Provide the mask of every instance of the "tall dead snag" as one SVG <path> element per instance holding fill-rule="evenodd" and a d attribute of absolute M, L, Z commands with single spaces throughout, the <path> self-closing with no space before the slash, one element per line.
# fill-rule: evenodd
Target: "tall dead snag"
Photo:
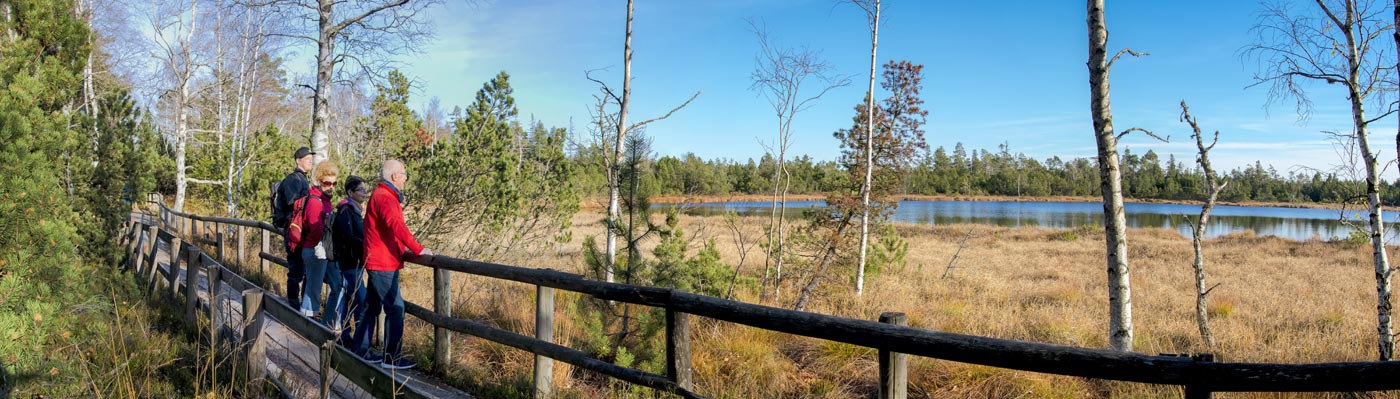
<path fill-rule="evenodd" d="M 1110 59 L 1106 56 L 1107 37 L 1106 20 L 1104 14 L 1104 0 L 1088 0 L 1089 61 L 1087 65 L 1089 70 L 1091 97 L 1091 110 L 1097 143 L 1102 195 L 1104 203 L 1105 236 L 1109 298 L 1109 343 L 1114 350 L 1129 351 L 1133 350 L 1133 331 L 1131 309 L 1131 288 L 1127 252 L 1126 223 L 1123 205 L 1121 174 L 1116 146 L 1119 138 L 1133 131 L 1140 131 L 1156 138 L 1151 132 L 1140 128 L 1132 128 L 1119 133 L 1114 131 L 1109 95 L 1109 73 L 1113 63 L 1125 53 L 1134 56 L 1147 55 L 1124 48 Z"/>
<path fill-rule="evenodd" d="M 757 37 L 760 47 L 750 89 L 757 91 L 771 103 L 778 121 L 777 141 L 773 149 L 778 154 L 773 181 L 773 207 L 771 208 L 768 233 L 768 249 L 765 254 L 765 265 L 760 298 L 766 299 L 770 268 L 775 270 L 773 281 L 775 300 L 780 300 L 782 274 L 785 251 L 785 202 L 791 179 L 786 167 L 786 151 L 790 148 L 793 122 L 797 114 L 809 108 L 813 103 L 832 89 L 849 84 L 849 79 L 832 74 L 832 67 L 820 57 L 819 53 L 803 48 L 779 48 L 770 43 L 766 32 L 750 20 L 750 27 Z"/>
<path fill-rule="evenodd" d="M 630 125 L 627 122 L 631 89 L 632 32 L 634 9 L 634 0 L 628 0 L 627 5 L 624 51 L 623 85 L 621 95 L 617 94 L 603 82 L 588 75 L 588 79 L 598 84 L 603 95 L 598 104 L 599 112 L 597 124 L 601 128 L 615 125 L 615 132 L 612 152 L 606 158 L 608 176 L 609 200 L 607 221 L 605 280 L 609 282 L 614 282 L 614 270 L 620 222 L 620 198 L 619 175 L 624 155 L 624 148 L 628 132 L 659 120 L 665 119 L 694 100 L 701 93 L 698 91 L 683 103 L 661 116 Z M 607 113 L 604 108 L 611 103 L 618 104 L 618 113 Z"/>
<path fill-rule="evenodd" d="M 1213 350 L 1217 347 L 1210 330 L 1207 309 L 1207 296 L 1215 287 L 1206 288 L 1205 266 L 1202 243 L 1211 211 L 1215 205 L 1219 194 L 1229 183 L 1219 181 L 1210 163 L 1208 153 L 1218 142 L 1219 131 L 1215 131 L 1211 145 L 1205 145 L 1202 133 L 1195 118 L 1190 115 L 1187 103 L 1183 100 L 1180 105 L 1182 109 L 1181 120 L 1187 123 L 1191 126 L 1198 150 L 1197 164 L 1202 168 L 1206 184 L 1203 189 L 1207 197 L 1197 220 L 1194 224 L 1187 220 L 1187 224 L 1191 227 L 1194 253 L 1193 269 L 1195 274 L 1196 296 L 1196 319 L 1199 332 L 1206 347 Z"/>
<path fill-rule="evenodd" d="M 854 4 L 858 6 L 865 12 L 871 34 L 870 69 L 866 108 L 865 151 L 865 174 L 861 192 L 862 197 L 861 234 L 856 283 L 856 293 L 859 297 L 863 291 L 863 283 L 867 264 L 870 210 L 870 196 L 873 168 L 873 151 L 872 147 L 874 131 L 874 87 L 876 75 L 878 36 L 881 8 L 881 0 L 849 0 Z"/>
<path fill-rule="evenodd" d="M 1260 70 L 1252 86 L 1269 84 L 1269 102 L 1293 98 L 1301 119 L 1310 115 L 1312 103 L 1303 87 L 1304 82 L 1319 81 L 1345 88 L 1351 109 L 1353 128 L 1350 138 L 1356 142 L 1366 170 L 1366 195 L 1369 209 L 1368 220 L 1377 295 L 1377 346 L 1379 360 L 1391 360 L 1394 355 L 1394 332 L 1391 317 L 1391 279 L 1394 269 L 1390 267 L 1384 244 L 1385 233 L 1379 192 L 1380 178 L 1378 155 L 1369 145 L 1369 125 L 1396 112 L 1394 103 L 1384 97 L 1386 91 L 1393 90 L 1394 54 L 1386 54 L 1383 41 L 1392 26 L 1384 15 L 1390 3 L 1372 0 L 1314 0 L 1315 7 L 1299 10 L 1290 9 L 1286 3 L 1266 7 L 1259 24 L 1252 29 L 1257 34 L 1257 43 L 1244 48 L 1244 53 L 1260 61 Z M 1367 117 L 1367 107 L 1376 112 L 1377 117 Z"/>

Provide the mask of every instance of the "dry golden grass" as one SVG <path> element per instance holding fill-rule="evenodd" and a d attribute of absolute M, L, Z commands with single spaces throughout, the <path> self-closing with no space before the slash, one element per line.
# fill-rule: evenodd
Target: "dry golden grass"
<path fill-rule="evenodd" d="M 1078 229 L 1072 236 L 1052 229 L 958 225 L 937 227 L 900 225 L 897 230 L 910 244 L 907 267 L 871 277 L 864 297 L 855 297 L 845 269 L 833 275 L 811 307 L 815 312 L 872 320 L 885 311 L 905 312 L 913 326 L 955 333 L 1098 348 L 1106 347 L 1107 294 L 1102 230 Z M 1374 356 L 1375 294 L 1369 250 L 1363 246 L 1312 241 L 1298 242 L 1243 233 L 1206 241 L 1208 280 L 1219 284 L 1210 301 L 1213 331 L 1219 344 L 1218 359 L 1233 362 L 1305 363 L 1373 360 Z M 874 350 L 701 319 L 693 323 L 693 362 L 698 391 L 716 397 L 853 398 L 874 396 L 877 373 Z M 1136 351 L 1148 354 L 1205 352 L 1195 327 L 1191 240 L 1166 229 L 1139 229 L 1128 232 Z M 1180 388 L 1097 381 L 985 367 L 917 357 L 910 360 L 910 396 L 990 398 L 1021 397 L 1180 397 Z M 475 387 L 475 392 L 502 397 L 526 397 L 533 364 L 532 354 L 457 334 L 449 379 Z M 520 284 L 457 274 L 453 279 L 455 314 L 533 336 L 534 287 Z M 582 211 L 574 220 L 574 241 L 534 256 L 500 260 L 505 263 L 582 273 L 581 241 L 585 235 L 601 235 L 600 214 Z M 557 389 L 576 397 L 618 396 L 592 375 L 556 362 L 554 374 Z M 737 251 L 721 217 L 681 217 L 687 235 L 717 239 L 726 263 L 738 263 Z M 431 304 L 431 271 L 411 265 L 402 278 L 407 301 Z M 557 340 L 567 346 L 580 333 L 572 320 L 577 295 L 558 293 Z M 406 345 L 421 359 L 430 358 L 432 328 L 412 319 L 406 330 Z M 751 243 L 759 241 L 767 218 L 743 218 L 744 237 Z M 939 278 L 968 229 L 974 230 L 950 279 Z M 762 275 L 763 254 L 755 247 L 742 267 L 745 275 Z M 1310 397 L 1315 395 L 1244 393 L 1217 397 Z M 790 306 L 795 288 L 787 285 L 781 305 Z M 739 292 L 739 300 L 756 301 L 756 293 Z M 1362 397 L 1398 397 L 1392 392 Z"/>

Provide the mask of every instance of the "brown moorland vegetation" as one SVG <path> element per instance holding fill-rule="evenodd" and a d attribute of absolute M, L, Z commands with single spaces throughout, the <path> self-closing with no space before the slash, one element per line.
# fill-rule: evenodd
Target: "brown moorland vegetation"
<path fill-rule="evenodd" d="M 931 227 L 899 224 L 896 230 L 910 245 L 907 266 L 884 271 L 870 279 L 865 297 L 854 297 L 849 267 L 828 280 L 810 309 L 816 312 L 872 320 L 885 311 L 907 312 L 912 326 L 956 333 L 1099 348 L 1105 347 L 1106 296 L 1102 229 L 1065 230 L 962 225 Z M 1374 289 L 1367 248 L 1358 243 L 1287 240 L 1244 232 L 1206 241 L 1209 281 L 1222 283 L 1209 300 L 1214 334 L 1221 345 L 1217 358 L 1233 362 L 1305 363 L 1374 360 Z M 715 397 L 855 398 L 874 396 L 877 373 L 874 350 L 701 319 L 693 322 L 696 391 Z M 1203 352 L 1192 314 L 1194 305 L 1190 239 L 1165 229 L 1129 230 L 1138 351 L 1149 354 Z M 1180 397 L 1180 388 L 1100 381 L 1008 370 L 916 357 L 910 362 L 910 397 L 1002 398 L 1007 397 Z M 459 335 L 447 377 L 485 396 L 527 397 L 533 356 L 525 352 Z M 453 281 L 456 316 L 478 320 L 525 334 L 533 334 L 534 288 L 523 284 L 456 274 Z M 582 237 L 601 234 L 599 212 L 583 211 L 574 217 L 573 241 L 536 256 L 499 260 L 504 263 L 582 273 Z M 556 362 L 555 383 L 567 397 L 631 397 L 624 388 Z M 691 253 L 707 238 L 716 238 L 726 264 L 737 263 L 737 253 L 721 217 L 681 217 L 687 235 L 696 237 Z M 577 294 L 559 293 L 556 337 L 565 346 L 578 339 Z M 431 304 L 431 271 L 410 265 L 403 280 L 407 300 Z M 431 327 L 409 318 L 405 342 L 418 359 L 431 359 Z M 1314 397 L 1400 397 L 1392 392 L 1355 395 L 1248 393 L 1216 394 L 1233 398 Z M 969 228 L 973 232 L 951 277 L 939 278 Z M 766 218 L 742 218 L 747 238 L 758 240 Z M 754 248 L 744 266 L 744 275 L 761 274 L 763 256 Z M 757 294 L 750 290 L 736 293 L 740 300 L 757 301 Z M 781 306 L 789 306 L 793 296 L 787 293 Z"/>

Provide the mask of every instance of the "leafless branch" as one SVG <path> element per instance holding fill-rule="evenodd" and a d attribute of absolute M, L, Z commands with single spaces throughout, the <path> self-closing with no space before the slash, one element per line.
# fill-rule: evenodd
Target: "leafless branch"
<path fill-rule="evenodd" d="M 1151 53 L 1143 52 L 1139 53 L 1127 48 L 1121 50 L 1107 62 L 1105 68 L 1110 70 L 1113 65 L 1120 57 L 1126 53 L 1134 57 L 1148 56 Z"/>
<path fill-rule="evenodd" d="M 1132 132 L 1137 131 L 1141 132 L 1151 137 L 1163 142 L 1169 142 L 1169 135 L 1165 138 L 1154 133 L 1146 129 L 1138 127 L 1134 127 L 1123 131 L 1116 136 L 1120 139 L 1123 137 Z"/>

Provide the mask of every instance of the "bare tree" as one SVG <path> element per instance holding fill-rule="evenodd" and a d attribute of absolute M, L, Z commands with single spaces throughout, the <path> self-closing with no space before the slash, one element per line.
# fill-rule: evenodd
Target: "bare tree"
<path fill-rule="evenodd" d="M 1387 10 L 1383 2 L 1371 0 L 1313 0 L 1316 8 L 1308 10 L 1291 10 L 1286 3 L 1268 6 L 1253 30 L 1257 35 L 1258 42 L 1245 48 L 1245 53 L 1260 61 L 1260 70 L 1252 86 L 1268 84 L 1270 102 L 1292 98 L 1301 119 L 1309 115 L 1312 104 L 1303 86 L 1304 82 L 1323 82 L 1345 88 L 1352 112 L 1352 132 L 1366 171 L 1366 194 L 1369 210 L 1368 218 L 1377 293 L 1377 314 L 1378 358 L 1389 361 L 1394 355 L 1394 332 L 1391 319 L 1391 277 L 1395 270 L 1389 266 L 1384 244 L 1385 232 L 1379 192 L 1380 178 L 1378 154 L 1371 149 L 1368 136 L 1370 124 L 1395 113 L 1395 105 L 1386 98 L 1395 88 L 1394 77 L 1397 65 L 1381 41 L 1391 29 L 1391 22 L 1382 16 Z M 1367 107 L 1377 112 L 1375 117 L 1367 117 Z"/>
<path fill-rule="evenodd" d="M 874 127 L 874 88 L 876 76 L 878 39 L 881 8 L 881 0 L 848 0 L 852 3 L 860 7 L 866 14 L 871 34 L 870 68 L 866 110 L 865 165 L 865 176 L 861 190 L 863 211 L 861 217 L 861 234 L 856 284 L 856 293 L 859 297 L 863 291 L 863 282 L 867 262 L 868 250 L 871 180 L 874 168 L 872 147 Z"/>
<path fill-rule="evenodd" d="M 183 210 L 189 183 L 219 184 L 223 181 L 193 178 L 188 175 L 187 152 L 193 134 L 189 122 L 193 85 L 200 72 L 208 67 L 207 55 L 198 49 L 196 33 L 200 27 L 198 20 L 202 17 L 199 0 L 176 0 L 163 2 L 152 2 L 144 11 L 152 36 L 152 58 L 158 60 L 161 65 L 157 68 L 157 80 L 165 83 L 159 95 L 169 112 L 173 113 L 173 125 L 169 134 L 174 143 L 176 167 L 176 193 L 174 205 L 175 210 Z"/>
<path fill-rule="evenodd" d="M 1125 54 L 1136 56 L 1147 55 L 1127 49 L 1121 50 L 1110 59 L 1106 55 L 1107 39 L 1108 35 L 1104 13 L 1104 0 L 1088 0 L 1089 61 L 1087 65 L 1089 70 L 1091 98 L 1091 111 L 1098 150 L 1098 157 L 1105 218 L 1105 236 L 1109 298 L 1109 343 L 1114 350 L 1131 351 L 1133 346 L 1133 330 L 1131 312 L 1131 289 L 1127 250 L 1126 225 L 1123 203 L 1121 175 L 1117 145 L 1119 139 L 1130 132 L 1141 131 L 1155 138 L 1162 139 L 1151 132 L 1140 128 L 1131 128 L 1119 133 L 1114 130 L 1109 97 L 1109 73 L 1113 63 Z"/>
<path fill-rule="evenodd" d="M 416 51 L 419 44 L 432 36 L 432 25 L 422 15 L 424 11 L 440 2 L 440 0 L 379 0 L 350 2 L 334 0 L 242 0 L 252 5 L 265 5 L 273 7 L 274 12 L 287 18 L 281 27 L 268 33 L 270 35 L 304 40 L 317 45 L 316 74 L 313 89 L 313 111 L 311 127 L 311 143 L 318 163 L 329 157 L 331 148 L 328 127 L 330 115 L 330 92 L 336 84 L 350 82 L 350 76 L 361 75 L 381 77 L 396 64 L 391 57 Z M 347 71 L 342 64 L 355 66 Z"/>
<path fill-rule="evenodd" d="M 624 47 L 624 69 L 622 94 L 618 95 L 605 83 L 586 74 L 587 78 L 600 86 L 602 97 L 599 101 L 598 126 L 614 126 L 617 132 L 613 137 L 613 148 L 604 161 L 608 175 L 609 200 L 607 224 L 605 280 L 613 283 L 620 210 L 619 171 L 623 160 L 626 137 L 629 131 L 643 127 L 653 122 L 665 119 L 686 106 L 700 94 L 699 90 L 683 103 L 661 116 L 649 119 L 629 125 L 627 121 L 631 95 L 632 28 L 634 11 L 633 0 L 628 0 L 627 4 L 626 25 Z M 618 112 L 608 114 L 605 110 L 609 104 L 618 104 Z"/>
<path fill-rule="evenodd" d="M 830 90 L 850 84 L 849 78 L 833 74 L 833 68 L 821 58 L 819 53 L 805 48 L 780 48 L 770 43 L 768 33 L 750 19 L 750 28 L 757 37 L 760 47 L 750 89 L 758 91 L 772 105 L 778 121 L 777 140 L 772 150 L 777 153 L 773 182 L 773 206 L 770 212 L 768 235 L 768 249 L 765 255 L 765 265 L 761 296 L 766 299 L 771 265 L 773 270 L 774 299 L 780 299 L 782 274 L 785 251 L 785 215 L 786 195 L 792 180 L 786 168 L 786 152 L 790 148 L 792 135 L 792 124 L 797 114 L 807 109 Z"/>
<path fill-rule="evenodd" d="M 1192 230 L 1193 247 L 1195 256 L 1193 262 L 1196 290 L 1196 319 L 1199 332 L 1206 347 L 1213 350 L 1217 347 L 1209 326 L 1207 307 L 1207 297 L 1218 285 L 1206 288 L 1205 264 L 1202 243 L 1211 211 L 1214 207 L 1219 194 L 1229 183 L 1220 181 L 1210 163 L 1208 153 L 1218 143 L 1219 131 L 1215 131 L 1211 144 L 1204 144 L 1203 135 L 1196 119 L 1191 116 L 1186 102 L 1182 100 L 1181 105 L 1182 111 L 1180 119 L 1191 126 L 1198 150 L 1197 164 L 1202 168 L 1206 185 L 1204 189 L 1207 196 L 1198 218 L 1194 224 L 1187 218 L 1187 224 Z"/>

